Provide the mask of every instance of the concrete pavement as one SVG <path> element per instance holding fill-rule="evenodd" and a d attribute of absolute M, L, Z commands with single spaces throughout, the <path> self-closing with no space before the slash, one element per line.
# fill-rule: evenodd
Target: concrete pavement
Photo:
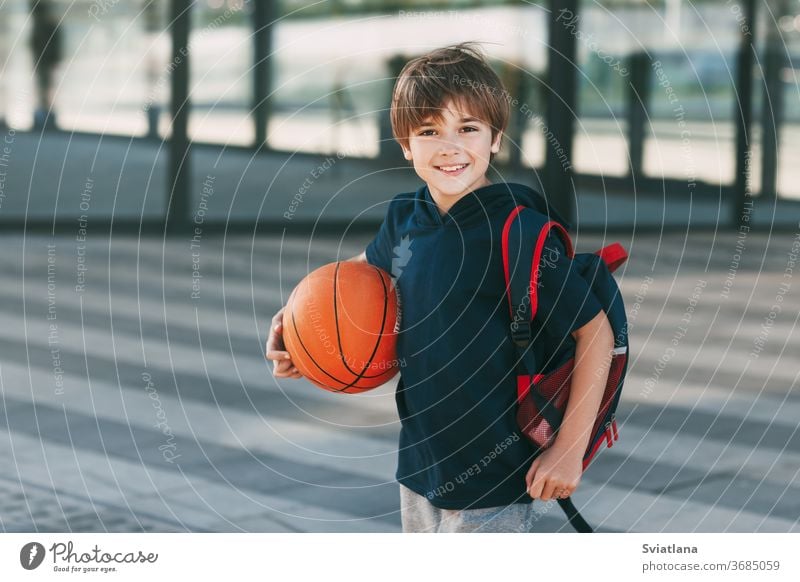
<path fill-rule="evenodd" d="M 262 353 L 270 318 L 303 274 L 327 262 L 359 253 L 372 237 L 358 234 L 344 239 L 236 235 L 204 237 L 195 263 L 188 240 L 93 235 L 90 226 L 83 257 L 74 236 L 3 235 L 0 288 L 0 461 L 6 469 L 0 479 L 0 524 L 4 531 L 400 531 L 398 488 L 394 478 L 398 425 L 391 383 L 359 396 L 331 395 L 302 380 L 275 380 Z M 733 234 L 709 233 L 689 237 L 646 235 L 627 240 L 588 233 L 576 241 L 579 253 L 619 240 L 632 256 L 619 276 L 631 327 L 631 361 L 620 412 L 620 440 L 596 458 L 573 498 L 589 520 L 602 531 L 800 531 L 800 391 L 796 388 L 798 288 L 788 271 L 797 233 L 750 234 L 743 242 Z M 537 501 L 541 531 L 571 531 L 557 506 Z M 199 296 L 193 299 L 193 272 L 200 265 Z M 82 263 L 85 286 L 76 290 Z"/>

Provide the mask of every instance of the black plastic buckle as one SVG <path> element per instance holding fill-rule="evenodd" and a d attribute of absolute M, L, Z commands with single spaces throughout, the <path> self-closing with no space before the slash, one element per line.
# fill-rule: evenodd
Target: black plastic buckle
<path fill-rule="evenodd" d="M 531 339 L 531 328 L 530 321 L 524 320 L 514 321 L 510 324 L 511 335 L 512 339 L 516 345 L 522 348 L 526 348 L 529 346 Z"/>

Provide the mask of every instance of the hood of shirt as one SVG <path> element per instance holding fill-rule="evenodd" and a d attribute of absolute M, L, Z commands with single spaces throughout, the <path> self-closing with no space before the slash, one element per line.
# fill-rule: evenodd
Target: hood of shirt
<path fill-rule="evenodd" d="M 415 192 L 415 218 L 419 225 L 432 228 L 463 228 L 486 221 L 488 217 L 504 208 L 509 210 L 519 204 L 532 208 L 558 222 L 569 231 L 572 225 L 562 217 L 539 192 L 524 184 L 503 182 L 481 187 L 470 192 L 458 200 L 445 215 L 441 215 L 426 183 Z"/>

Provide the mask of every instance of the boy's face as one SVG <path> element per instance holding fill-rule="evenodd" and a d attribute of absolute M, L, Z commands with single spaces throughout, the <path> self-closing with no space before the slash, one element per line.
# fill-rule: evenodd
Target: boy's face
<path fill-rule="evenodd" d="M 490 126 L 465 112 L 456 110 L 450 100 L 443 105 L 443 120 L 437 122 L 431 119 L 413 130 L 409 138 L 409 148 L 403 147 L 405 159 L 412 160 L 416 172 L 427 184 L 432 197 L 437 204 L 441 214 L 447 212 L 461 197 L 478 188 L 490 184 L 486 176 L 491 153 L 498 153 L 502 136 L 500 131 L 493 142 Z"/>

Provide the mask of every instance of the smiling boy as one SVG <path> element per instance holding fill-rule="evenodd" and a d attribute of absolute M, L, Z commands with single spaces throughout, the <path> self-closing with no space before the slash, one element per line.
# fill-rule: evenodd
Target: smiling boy
<path fill-rule="evenodd" d="M 429 192 L 441 215 L 445 215 L 458 200 L 470 192 L 491 184 L 486 175 L 489 163 L 489 152 L 495 153 L 499 151 L 502 134 L 497 131 L 494 139 L 490 126 L 475 117 L 464 115 L 455 109 L 452 101 L 448 100 L 442 107 L 441 121 L 426 120 L 414 130 L 414 135 L 402 145 L 404 157 L 413 162 L 416 173 L 427 184 Z"/>
<path fill-rule="evenodd" d="M 539 273 L 538 308 L 532 326 L 547 328 L 549 335 L 576 342 L 573 386 L 562 425 L 552 446 L 541 452 L 520 435 L 516 421 L 516 350 L 509 334 L 510 317 L 505 295 L 500 236 L 506 216 L 519 203 L 529 207 L 520 214 L 541 212 L 566 225 L 537 192 L 523 185 L 503 182 L 493 184 L 486 175 L 508 121 L 510 107 L 501 82 L 472 42 L 436 50 L 407 63 L 398 77 L 392 96 L 391 119 L 394 136 L 424 184 L 416 191 L 394 196 L 377 236 L 358 258 L 391 273 L 404 304 L 396 355 L 405 360 L 395 395 L 401 426 L 396 477 L 400 484 L 402 525 L 405 532 L 531 531 L 537 519 L 530 502 L 568 496 L 576 490 L 582 474 L 582 461 L 605 386 L 613 340 L 612 330 L 600 305 L 576 270 L 555 233 L 547 238 L 549 262 Z M 282 309 L 274 318 L 266 357 L 275 360 L 275 377 L 298 377 L 280 341 Z M 402 270 L 392 268 L 401 260 Z"/>

